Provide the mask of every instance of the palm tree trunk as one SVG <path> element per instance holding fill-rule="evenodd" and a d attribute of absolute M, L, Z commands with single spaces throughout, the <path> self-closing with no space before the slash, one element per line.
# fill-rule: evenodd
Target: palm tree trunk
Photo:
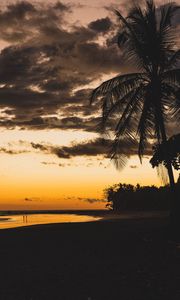
<path fill-rule="evenodd" d="M 171 160 L 167 158 L 166 164 L 168 173 L 170 186 L 171 190 L 174 190 L 175 188 L 175 183 L 173 171 L 172 167 Z M 161 132 L 162 139 L 162 143 L 166 143 L 167 139 L 166 132 L 163 119 L 162 119 L 160 128 Z M 168 158 L 168 154 L 167 152 L 165 156 L 167 156 Z M 167 149 L 164 150 L 167 151 Z"/>
<path fill-rule="evenodd" d="M 166 164 L 168 173 L 170 186 L 171 190 L 171 200 L 170 198 L 171 203 L 170 220 L 170 226 L 171 234 L 173 234 L 174 238 L 179 235 L 180 221 L 180 201 L 179 201 L 176 189 L 173 171 L 171 161 L 172 160 L 168 159 L 168 152 L 166 156 L 167 158 L 167 162 L 166 160 L 167 166 Z M 161 126 L 160 130 L 161 129 L 162 142 L 164 143 L 168 140 L 167 139 L 163 118 L 162 119 Z M 166 147 L 165 150 L 166 151 L 167 151 Z"/>
<path fill-rule="evenodd" d="M 169 179 L 171 189 L 174 190 L 175 188 L 175 183 L 173 171 L 172 166 L 170 161 L 167 161 L 167 167 Z"/>
<path fill-rule="evenodd" d="M 160 100 L 156 104 L 157 108 L 157 112 L 160 130 L 162 141 L 163 145 L 164 144 L 167 142 L 167 138 L 165 126 L 164 121 L 163 112 L 161 106 L 161 97 L 162 99 L 161 90 L 161 84 L 159 83 L 159 79 L 157 74 L 158 70 L 158 65 L 155 65 L 154 68 L 153 77 L 152 81 L 154 82 L 155 100 L 156 99 Z M 173 171 L 171 161 L 168 157 L 167 149 L 165 147 L 164 150 L 165 157 L 167 157 L 166 164 L 167 169 L 168 173 L 170 187 L 172 191 L 175 190 L 175 183 Z"/>

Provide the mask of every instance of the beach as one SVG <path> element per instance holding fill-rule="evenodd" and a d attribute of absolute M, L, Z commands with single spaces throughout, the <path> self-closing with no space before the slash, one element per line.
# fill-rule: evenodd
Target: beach
<path fill-rule="evenodd" d="M 133 300 L 180 299 L 180 245 L 178 240 L 169 238 L 171 234 L 168 230 L 168 218 L 125 219 L 110 218 L 105 220 L 86 223 L 77 223 L 38 225 L 4 230 L 0 230 L 0 264 L 1 268 L 0 295 L 0 300 L 36 300 L 40 299 L 63 300 L 119 300 Z"/>
<path fill-rule="evenodd" d="M 0 42 L 0 147 L 0 300 L 180 300 L 180 112 L 180 37 L 178 33 L 180 28 L 180 1 L 144 0 L 90 0 L 0 0 L 0 23 L 1 27 Z"/>

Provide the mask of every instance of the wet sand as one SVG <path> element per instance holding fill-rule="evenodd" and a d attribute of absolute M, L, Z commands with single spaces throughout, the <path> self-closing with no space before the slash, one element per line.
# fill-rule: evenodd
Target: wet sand
<path fill-rule="evenodd" d="M 5 217 L 0 217 L 0 230 L 12 228 L 22 227 L 35 225 L 46 224 L 68 223 L 72 223 L 79 222 L 79 223 L 84 222 L 88 222 L 95 221 L 101 219 L 100 217 L 91 215 L 73 214 L 46 214 L 48 213 L 41 214 L 39 213 L 35 214 L 31 214 L 30 211 L 27 215 L 21 214 L 10 214 L 9 216 Z"/>
<path fill-rule="evenodd" d="M 161 299 L 180 300 L 180 245 L 177 239 L 172 241 L 172 233 L 168 232 L 167 227 L 168 223 L 167 218 L 157 218 L 125 220 L 110 220 L 87 223 L 63 224 L 51 224 L 0 230 L 0 300 L 7 300 L 82 300 L 154 300 Z"/>

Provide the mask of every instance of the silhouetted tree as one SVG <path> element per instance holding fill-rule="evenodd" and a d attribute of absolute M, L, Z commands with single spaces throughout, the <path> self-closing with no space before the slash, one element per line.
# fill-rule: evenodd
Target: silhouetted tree
<path fill-rule="evenodd" d="M 121 183 L 112 186 L 104 190 L 105 197 L 107 201 L 107 205 L 106 206 L 116 212 L 125 211 L 145 211 L 162 210 L 160 211 L 166 210 L 166 211 L 170 210 L 172 204 L 171 198 L 171 194 L 170 190 L 168 186 L 163 187 L 149 186 L 141 186 L 138 184 L 135 186 L 128 184 L 121 184 Z"/>
<path fill-rule="evenodd" d="M 127 16 L 123 17 L 119 11 L 115 11 L 121 23 L 118 40 L 119 47 L 124 50 L 124 56 L 130 64 L 135 64 L 136 72 L 129 74 L 119 75 L 103 83 L 93 91 L 91 101 L 102 99 L 102 127 L 107 130 L 110 120 L 115 126 L 113 130 L 115 137 L 112 147 L 111 157 L 120 164 L 121 160 L 120 149 L 122 139 L 127 139 L 131 145 L 138 137 L 139 142 L 138 153 L 141 161 L 146 148 L 149 138 L 156 139 L 158 144 L 162 143 L 166 143 L 167 139 L 165 123 L 167 116 L 176 119 L 180 111 L 180 99 L 179 95 L 180 79 L 180 69 L 177 67 L 180 60 L 180 50 L 177 50 L 174 32 L 174 27 L 172 23 L 173 18 L 179 8 L 175 3 L 169 3 L 156 8 L 154 1 L 145 1 L 145 7 L 137 5 L 131 8 Z M 166 163 L 170 184 L 173 189 L 174 186 L 174 178 L 172 169 L 171 160 L 167 156 Z M 163 149 L 165 157 L 166 147 Z"/>
<path fill-rule="evenodd" d="M 178 134 L 173 136 L 169 139 L 169 140 L 164 143 L 159 144 L 161 145 L 156 145 L 154 148 L 154 154 L 150 161 L 153 167 L 157 167 L 161 164 L 165 164 L 163 165 L 167 166 L 167 161 L 170 160 L 173 166 L 176 170 L 179 170 L 180 168 L 180 134 Z"/>

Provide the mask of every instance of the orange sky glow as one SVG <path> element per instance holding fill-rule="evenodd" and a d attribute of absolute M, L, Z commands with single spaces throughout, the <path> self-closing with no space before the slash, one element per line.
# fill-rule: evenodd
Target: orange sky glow
<path fill-rule="evenodd" d="M 151 168 L 148 158 L 144 158 L 142 166 L 138 158 L 134 156 L 130 158 L 126 167 L 121 171 L 117 171 L 112 162 L 101 157 L 77 157 L 69 160 L 56 158 L 56 155 L 37 153 L 26 153 L 13 155 L 2 153 L 0 155 L 0 187 L 1 191 L 0 198 L 0 207 L 2 210 L 29 209 L 102 209 L 106 206 L 104 202 L 98 202 L 90 203 L 89 199 L 104 199 L 103 190 L 110 185 L 120 182 L 135 184 L 139 183 L 143 185 L 151 184 L 160 185 L 160 180 L 157 175 L 157 172 Z M 30 141 L 43 140 L 55 143 L 67 144 L 79 135 L 79 140 L 84 140 L 84 133 L 53 131 L 21 131 L 17 130 L 9 131 L 4 130 L 0 132 L 0 140 L 2 145 L 6 143 L 14 143 L 25 138 Z"/>
<path fill-rule="evenodd" d="M 118 171 L 110 160 L 100 155 L 95 156 L 87 155 L 75 156 L 68 158 L 63 158 L 47 151 L 40 151 L 40 148 L 31 147 L 32 143 L 38 143 L 57 146 L 68 146 L 74 143 L 80 143 L 100 137 L 95 132 L 81 129 L 45 128 L 41 129 L 35 128 L 22 128 L 15 126 L 12 128 L 1 127 L 0 134 L 0 210 L 24 210 L 69 209 L 104 209 L 105 206 L 103 190 L 109 186 L 118 183 L 126 183 L 146 185 L 161 185 L 161 181 L 157 174 L 156 170 L 152 168 L 149 162 L 150 157 L 145 157 L 141 166 L 138 156 L 130 156 L 127 165 L 122 171 Z M 107 10 L 105 6 L 109 5 L 109 1 L 79 1 L 79 6 L 75 0 L 71 1 L 74 5 L 72 12 L 68 16 L 68 24 L 64 23 L 64 28 L 71 25 L 84 26 L 95 20 L 112 16 L 112 12 Z M 112 74 L 116 74 L 117 70 L 113 72 L 112 68 L 108 73 L 104 71 L 95 79 L 84 84 L 83 88 L 93 88 L 103 80 L 111 78 Z M 0 49 L 2 50 L 14 43 L 9 41 L 0 35 Z M 119 3 L 122 10 L 125 6 L 125 1 L 114 1 L 114 7 L 117 7 Z M 6 106 L 2 107 L 0 114 L 2 118 L 6 117 Z M 54 1 L 39 1 L 41 0 L 29 3 L 41 2 L 44 7 Z M 19 1 L 2 1 L 1 5 L 16 3 Z M 35 92 L 42 92 L 36 85 L 30 87 Z M 11 121 L 15 117 L 11 112 L 7 117 Z M 54 116 L 63 116 L 58 110 Z M 79 86 L 74 86 L 73 92 L 79 89 Z M 52 118 L 55 113 L 50 111 L 49 114 Z M 175 178 L 177 179 L 179 173 L 175 171 Z M 69 1 L 63 1 L 66 5 Z M 85 115 L 85 121 L 89 117 Z M 4 88 L 3 83 L 0 88 Z M 21 119 L 21 113 L 18 118 Z M 101 43 L 101 36 L 99 42 Z"/>

